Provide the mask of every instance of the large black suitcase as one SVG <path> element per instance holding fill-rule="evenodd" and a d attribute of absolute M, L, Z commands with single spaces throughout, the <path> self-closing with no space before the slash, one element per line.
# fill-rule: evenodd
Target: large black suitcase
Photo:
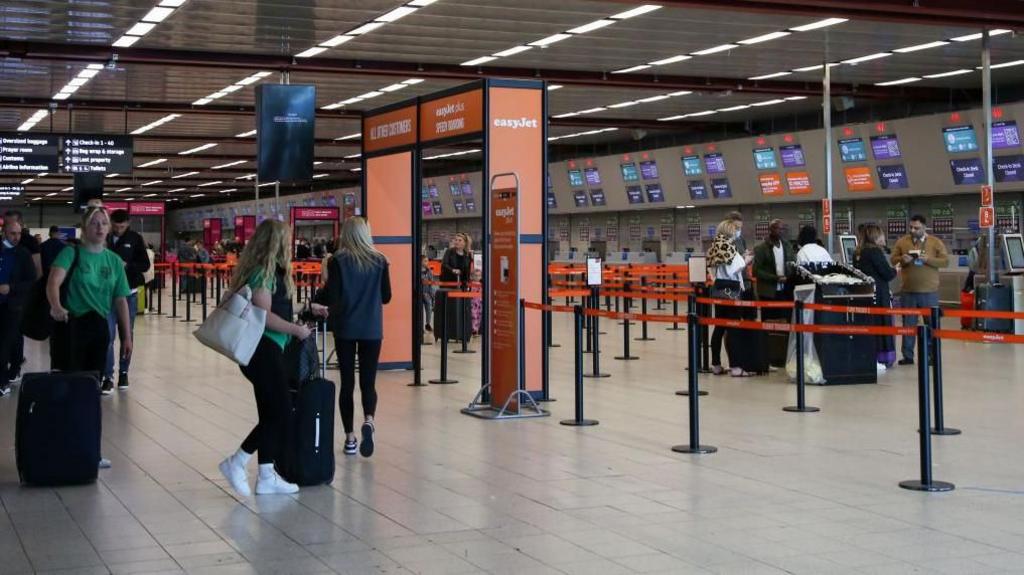
<path fill-rule="evenodd" d="M 292 405 L 286 436 L 286 443 L 281 457 L 276 466 L 281 476 L 288 481 L 303 486 L 326 484 L 333 482 L 335 467 L 334 445 L 335 385 L 325 378 L 326 368 L 326 326 L 321 322 L 317 327 L 317 336 L 322 340 L 319 349 L 319 370 L 308 369 L 308 347 L 316 343 L 303 342 L 305 359 L 300 356 L 296 383 L 291 391 Z"/>
<path fill-rule="evenodd" d="M 975 298 L 976 302 L 975 306 L 977 310 L 994 311 L 1013 311 L 1012 296 L 1012 290 L 1010 286 L 1002 284 L 977 284 Z M 977 320 L 979 330 L 1008 333 L 1013 333 L 1013 319 L 998 319 L 984 318 Z"/>
<path fill-rule="evenodd" d="M 96 480 L 100 455 L 101 425 L 101 411 L 98 373 L 93 372 L 25 373 L 19 396 L 15 431 L 16 463 L 22 483 L 34 485 L 69 485 L 89 483 Z"/>

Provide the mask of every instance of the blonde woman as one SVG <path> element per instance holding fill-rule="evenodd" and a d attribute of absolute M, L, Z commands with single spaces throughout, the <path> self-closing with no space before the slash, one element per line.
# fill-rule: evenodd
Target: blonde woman
<path fill-rule="evenodd" d="M 251 361 L 240 370 L 253 386 L 259 421 L 235 453 L 221 462 L 219 468 L 234 490 L 241 496 L 250 496 L 246 466 L 252 454 L 258 452 L 259 474 L 256 483 L 256 495 L 296 493 L 299 488 L 280 477 L 275 470 L 274 463 L 284 447 L 286 424 L 290 408 L 288 385 L 289 377 L 283 352 L 292 336 L 303 341 L 310 336 L 310 329 L 292 322 L 294 287 L 290 272 L 291 258 L 291 240 L 287 225 L 275 220 L 265 220 L 258 227 L 240 256 L 230 284 L 230 294 L 248 285 L 253 290 L 253 305 L 268 311 L 265 330 Z"/>
<path fill-rule="evenodd" d="M 735 220 L 727 219 L 718 224 L 715 238 L 707 254 L 707 264 L 713 275 L 712 297 L 718 299 L 740 300 L 746 287 L 743 273 L 753 258 L 750 254 L 741 255 L 736 248 L 736 241 L 740 236 L 740 227 Z M 745 330 L 727 328 L 716 326 L 715 337 L 724 337 L 730 365 L 730 374 L 734 377 L 748 377 L 753 375 L 748 349 L 752 342 L 751 333 Z M 743 319 L 740 308 L 729 306 L 716 306 L 715 316 L 720 318 Z M 720 348 L 712 347 L 712 371 L 717 375 L 725 373 L 721 360 Z"/>
<path fill-rule="evenodd" d="M 370 457 L 374 451 L 375 416 L 377 401 L 375 380 L 383 336 L 383 305 L 390 302 L 391 290 L 387 258 L 374 247 L 369 226 L 363 217 L 354 217 L 346 220 L 342 226 L 337 251 L 331 261 L 327 276 L 326 295 L 328 306 L 313 304 L 314 314 L 328 317 L 329 327 L 334 334 L 341 375 L 341 388 L 339 398 L 339 409 L 346 436 L 344 452 L 350 455 L 358 452 L 365 457 Z M 362 441 L 358 442 L 354 430 L 355 359 L 358 352 L 359 360 L 359 383 L 364 419 L 361 429 Z"/>

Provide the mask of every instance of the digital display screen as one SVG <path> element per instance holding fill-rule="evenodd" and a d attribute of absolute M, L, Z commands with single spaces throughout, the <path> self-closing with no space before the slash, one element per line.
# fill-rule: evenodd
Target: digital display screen
<path fill-rule="evenodd" d="M 432 203 L 429 201 L 424 201 L 421 203 L 422 211 L 424 216 L 429 216 L 433 214 Z"/>
<path fill-rule="evenodd" d="M 981 158 L 967 158 L 965 159 L 956 159 L 950 160 L 950 164 L 954 182 L 955 185 L 979 185 L 985 182 L 985 172 Z"/>
<path fill-rule="evenodd" d="M 909 188 L 909 184 L 907 174 L 903 163 L 889 166 L 877 166 L 876 169 L 880 185 L 883 190 L 900 189 L 905 189 Z"/>
<path fill-rule="evenodd" d="M 630 162 L 628 163 L 624 163 L 620 165 L 620 169 L 624 182 L 632 182 L 639 181 L 640 177 L 639 173 L 636 167 L 635 163 Z"/>
<path fill-rule="evenodd" d="M 598 168 L 594 167 L 589 167 L 584 170 L 585 174 L 585 179 L 588 185 L 600 185 L 601 181 L 600 174 Z"/>
<path fill-rule="evenodd" d="M 1024 270 L 1024 241 L 1020 235 L 1006 235 L 1004 238 L 1007 254 L 1008 266 L 1011 270 L 1016 271 Z"/>
<path fill-rule="evenodd" d="M 874 178 L 869 167 L 865 166 L 856 166 L 844 168 L 844 174 L 848 191 L 855 192 L 870 192 L 875 190 Z"/>
<path fill-rule="evenodd" d="M 720 199 L 732 198 L 731 187 L 727 178 L 718 178 L 711 180 L 712 191 L 715 198 Z"/>
<path fill-rule="evenodd" d="M 664 202 L 664 195 L 660 184 L 647 184 L 645 188 L 648 203 L 660 203 Z"/>
<path fill-rule="evenodd" d="M 568 173 L 569 183 L 571 187 L 580 187 L 584 186 L 584 178 L 581 170 L 575 169 L 573 170 L 569 170 Z"/>
<path fill-rule="evenodd" d="M 781 160 L 784 167 L 788 168 L 805 166 L 805 158 L 802 146 L 798 144 L 781 146 L 780 151 Z"/>
<path fill-rule="evenodd" d="M 547 206 L 549 208 L 557 208 L 557 201 L 556 197 L 553 193 L 549 192 L 546 196 Z"/>
<path fill-rule="evenodd" d="M 574 202 L 576 207 L 588 207 L 588 197 L 586 191 L 573 191 L 574 197 Z"/>
<path fill-rule="evenodd" d="M 461 183 L 462 196 L 467 197 L 471 197 L 473 194 L 472 183 L 468 180 L 463 180 Z"/>
<path fill-rule="evenodd" d="M 769 196 L 779 196 L 784 194 L 784 191 L 781 177 L 777 172 L 758 175 L 758 180 L 762 195 Z"/>
<path fill-rule="evenodd" d="M 88 172 L 105 173 L 131 173 L 133 166 L 133 139 L 128 136 L 76 136 L 65 136 L 62 157 L 63 171 L 69 173 L 84 173 Z"/>
<path fill-rule="evenodd" d="M 643 192 L 640 186 L 626 186 L 626 192 L 629 205 L 630 204 L 644 204 Z"/>
<path fill-rule="evenodd" d="M 860 162 L 867 161 L 867 152 L 862 138 L 851 138 L 849 139 L 842 139 L 838 141 L 840 154 L 842 162 Z"/>
<path fill-rule="evenodd" d="M 772 147 L 753 149 L 756 170 L 763 170 L 776 169 L 777 165 L 774 150 Z"/>
<path fill-rule="evenodd" d="M 475 200 L 467 198 L 464 201 L 466 211 L 471 213 L 476 211 L 475 204 Z"/>
<path fill-rule="evenodd" d="M 433 184 L 428 184 L 428 185 L 425 191 L 424 198 L 439 198 L 439 192 L 437 186 Z"/>
<path fill-rule="evenodd" d="M 432 203 L 432 207 L 433 215 L 442 215 L 443 211 L 441 202 L 437 201 L 433 201 Z"/>
<path fill-rule="evenodd" d="M 310 85 L 264 83 L 256 86 L 257 165 L 258 180 L 262 182 L 310 182 L 313 176 L 314 140 L 316 117 L 316 86 Z"/>
<path fill-rule="evenodd" d="M 943 129 L 943 136 L 946 148 L 949 153 L 969 152 L 978 150 L 978 145 L 975 131 L 973 126 L 968 125 L 966 126 L 948 127 Z"/>
<path fill-rule="evenodd" d="M 590 192 L 591 201 L 593 206 L 606 206 L 606 200 L 605 195 L 602 189 L 591 189 Z"/>
<path fill-rule="evenodd" d="M 708 191 L 705 181 L 691 180 L 687 182 L 690 198 L 694 200 L 703 200 L 708 199 Z"/>
<path fill-rule="evenodd" d="M 898 140 L 895 134 L 872 136 L 871 139 L 872 152 L 876 160 L 884 160 L 897 159 L 901 157 L 901 153 Z"/>
<path fill-rule="evenodd" d="M 813 189 L 811 185 L 810 174 L 804 171 L 797 172 L 788 172 L 786 175 L 786 180 L 790 193 L 794 195 L 804 195 L 813 193 Z"/>
<path fill-rule="evenodd" d="M 992 123 L 992 145 L 993 149 L 1003 149 L 1019 147 L 1021 144 L 1020 137 L 1016 121 L 1002 121 Z"/>
<path fill-rule="evenodd" d="M 10 134 L 0 134 L 0 173 L 50 173 L 58 171 L 59 157 L 59 140 L 58 136 L 15 133 Z"/>
<path fill-rule="evenodd" d="M 643 180 L 655 180 L 659 179 L 659 175 L 657 165 L 655 161 L 644 161 L 640 163 L 640 169 Z"/>
<path fill-rule="evenodd" d="M 454 208 L 456 214 L 459 214 L 463 213 L 464 207 L 462 200 L 454 200 L 453 204 Z"/>
<path fill-rule="evenodd" d="M 461 191 L 460 186 L 458 182 L 450 182 L 449 187 L 450 193 L 452 197 L 458 197 L 461 195 Z M 437 197 L 436 195 L 431 197 Z"/>
<path fill-rule="evenodd" d="M 699 176 L 703 174 L 701 162 L 699 156 L 685 156 L 681 158 L 685 177 L 686 176 Z"/>
<path fill-rule="evenodd" d="M 994 174 L 996 182 L 1019 182 L 1024 181 L 1024 156 L 1019 155 L 1013 156 L 994 157 Z"/>
<path fill-rule="evenodd" d="M 708 174 L 724 174 L 726 171 L 726 166 L 724 156 L 719 153 L 709 153 L 704 156 L 705 167 Z"/>

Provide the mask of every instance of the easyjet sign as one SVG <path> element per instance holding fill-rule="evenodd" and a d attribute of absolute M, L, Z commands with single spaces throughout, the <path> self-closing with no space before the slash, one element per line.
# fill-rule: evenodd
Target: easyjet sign
<path fill-rule="evenodd" d="M 420 141 L 424 142 L 476 133 L 483 131 L 483 92 L 481 88 L 460 93 L 421 103 L 420 114 Z"/>
<path fill-rule="evenodd" d="M 522 128 L 527 129 L 535 129 L 539 127 L 539 123 L 537 119 L 531 119 L 524 117 L 519 118 L 495 118 L 493 121 L 493 126 L 497 128 L 510 128 L 514 130 Z"/>

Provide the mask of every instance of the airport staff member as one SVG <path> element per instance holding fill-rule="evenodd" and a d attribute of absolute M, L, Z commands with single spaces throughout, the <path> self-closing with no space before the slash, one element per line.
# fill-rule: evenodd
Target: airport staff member
<path fill-rule="evenodd" d="M 893 265 L 899 266 L 902 283 L 902 291 L 900 296 L 901 308 L 930 308 L 938 305 L 939 269 L 946 267 L 949 261 L 948 250 L 941 240 L 926 233 L 926 220 L 924 216 L 916 214 L 910 218 L 909 233 L 897 241 L 893 247 L 890 260 Z M 916 338 L 912 336 L 902 336 L 902 357 L 898 365 L 913 365 Z M 918 320 L 916 315 L 903 316 L 903 326 L 908 327 L 916 327 Z"/>
<path fill-rule="evenodd" d="M 134 340 L 134 324 L 138 309 L 138 289 L 145 284 L 144 274 L 150 269 L 151 265 L 145 242 L 140 234 L 130 229 L 129 215 L 126 210 L 116 210 L 111 215 L 111 227 L 112 231 L 107 240 L 107 247 L 121 258 L 124 263 L 124 268 L 131 294 L 126 298 L 129 316 L 130 338 Z M 112 312 L 108 317 L 108 324 L 110 331 L 102 389 L 104 394 L 108 394 L 113 386 L 114 352 L 114 339 L 118 332 L 116 314 Z M 128 374 L 131 358 L 123 355 L 118 360 L 119 373 L 117 385 L 119 391 L 127 391 L 129 385 Z M 119 333 L 119 339 L 125 341 L 126 333 Z"/>

